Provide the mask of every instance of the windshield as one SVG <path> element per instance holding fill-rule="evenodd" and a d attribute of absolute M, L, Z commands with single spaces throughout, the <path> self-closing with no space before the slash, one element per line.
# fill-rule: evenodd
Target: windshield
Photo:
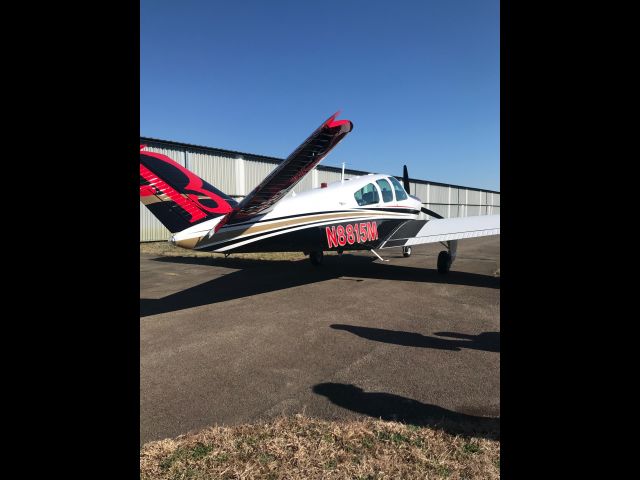
<path fill-rule="evenodd" d="M 380 188 L 382 194 L 383 202 L 389 202 L 393 201 L 393 191 L 388 181 L 384 179 L 381 179 L 376 182 Z"/>
<path fill-rule="evenodd" d="M 404 200 L 408 198 L 407 194 L 404 189 L 403 187 L 398 180 L 394 177 L 389 177 L 389 179 L 393 185 L 395 190 L 396 196 L 397 201 Z"/>

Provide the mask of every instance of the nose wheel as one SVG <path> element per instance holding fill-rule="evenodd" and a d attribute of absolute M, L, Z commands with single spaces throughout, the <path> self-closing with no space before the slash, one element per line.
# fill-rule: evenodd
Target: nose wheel
<path fill-rule="evenodd" d="M 403 257 L 410 257 L 412 252 L 412 251 L 411 247 L 403 247 L 402 250 Z"/>

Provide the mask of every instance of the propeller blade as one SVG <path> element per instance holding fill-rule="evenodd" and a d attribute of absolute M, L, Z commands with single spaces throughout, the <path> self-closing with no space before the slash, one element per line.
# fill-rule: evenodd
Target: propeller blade
<path fill-rule="evenodd" d="M 406 191 L 410 196 L 410 185 L 407 166 L 405 164 L 403 167 L 403 186 Z M 421 210 L 422 212 L 431 216 L 437 219 L 443 219 L 444 217 L 435 212 L 424 207 L 422 207 Z"/>
<path fill-rule="evenodd" d="M 424 213 L 434 217 L 438 219 L 443 219 L 444 217 L 435 212 L 424 207 L 422 207 L 421 210 Z"/>
<path fill-rule="evenodd" d="M 408 174 L 408 170 L 406 165 L 404 165 L 403 168 L 403 184 L 404 188 L 407 193 L 407 194 L 411 195 L 410 188 L 409 178 Z"/>

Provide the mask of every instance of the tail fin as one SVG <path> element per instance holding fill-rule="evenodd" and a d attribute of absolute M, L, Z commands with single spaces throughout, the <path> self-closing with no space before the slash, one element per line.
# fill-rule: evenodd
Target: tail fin
<path fill-rule="evenodd" d="M 140 145 L 140 200 L 160 221 L 170 232 L 175 233 L 205 221 L 225 215 L 237 207 L 238 203 L 230 197 L 214 187 L 168 157 L 157 153 L 144 151 L 145 145 Z"/>

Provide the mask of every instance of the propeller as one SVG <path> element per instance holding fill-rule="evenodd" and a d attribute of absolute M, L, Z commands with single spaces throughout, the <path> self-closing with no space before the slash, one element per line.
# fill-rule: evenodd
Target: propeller
<path fill-rule="evenodd" d="M 409 179 L 407 166 L 405 164 L 403 167 L 403 184 L 404 188 L 409 195 L 410 195 L 410 184 Z"/>
<path fill-rule="evenodd" d="M 405 190 L 407 194 L 411 195 L 410 189 L 410 185 L 407 166 L 405 164 L 403 167 L 403 185 Z M 424 207 L 421 207 L 421 211 L 426 214 L 431 216 L 437 219 L 443 219 L 444 217 L 435 212 Z"/>

